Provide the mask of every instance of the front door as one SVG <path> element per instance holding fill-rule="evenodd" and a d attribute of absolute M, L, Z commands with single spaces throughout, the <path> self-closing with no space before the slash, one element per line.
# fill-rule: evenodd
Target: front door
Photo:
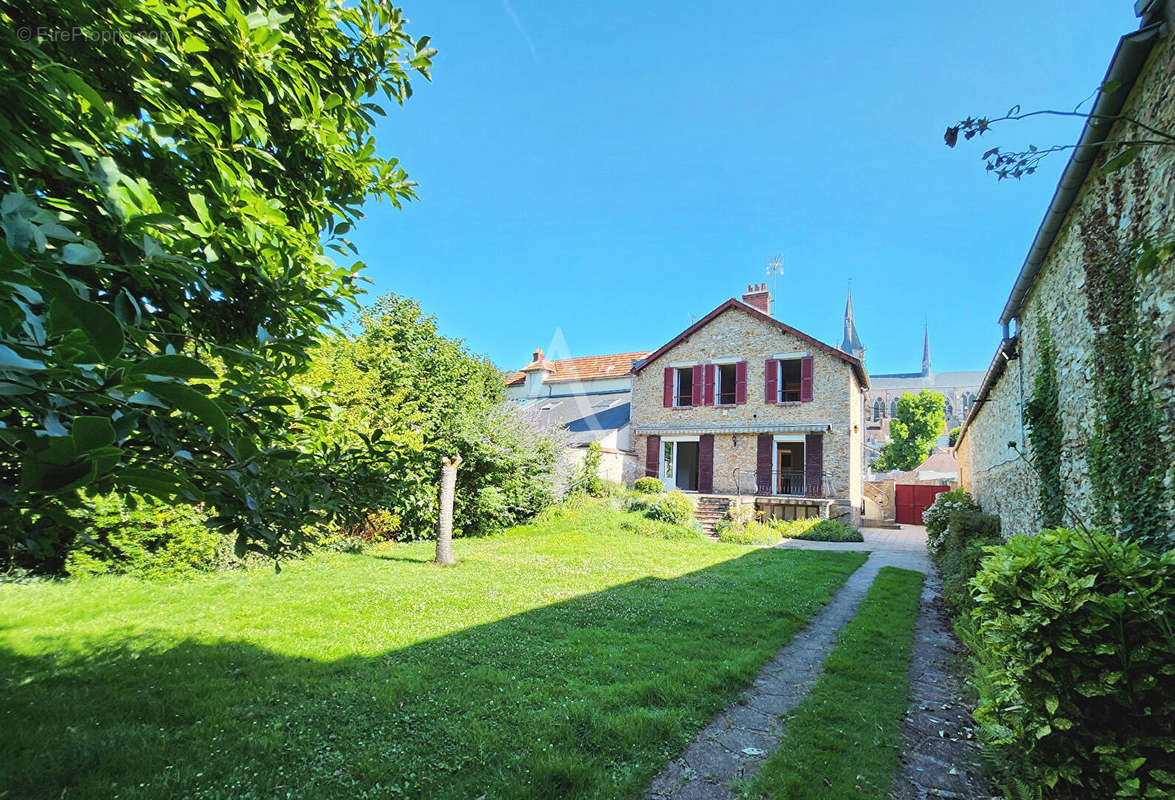
<path fill-rule="evenodd" d="M 698 487 L 699 459 L 699 441 L 667 441 L 663 446 L 662 479 L 669 486 L 685 491 L 697 491 Z"/>
<path fill-rule="evenodd" d="M 801 440 L 794 442 L 777 442 L 777 467 L 776 494 L 786 496 L 804 496 L 804 471 L 805 467 L 804 450 L 804 444 Z"/>

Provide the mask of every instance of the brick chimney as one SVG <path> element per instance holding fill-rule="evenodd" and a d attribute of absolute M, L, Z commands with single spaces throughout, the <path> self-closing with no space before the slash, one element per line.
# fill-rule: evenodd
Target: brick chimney
<path fill-rule="evenodd" d="M 765 282 L 760 284 L 748 285 L 748 292 L 741 297 L 743 302 L 767 314 L 771 314 L 771 297 L 770 293 L 766 288 Z"/>

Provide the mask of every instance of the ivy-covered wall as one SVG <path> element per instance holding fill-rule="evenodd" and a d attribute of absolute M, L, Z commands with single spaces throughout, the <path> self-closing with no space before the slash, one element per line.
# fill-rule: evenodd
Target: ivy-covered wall
<path fill-rule="evenodd" d="M 1051 330 L 1059 417 L 1060 478 L 1067 506 L 1086 520 L 1096 519 L 1106 499 L 1095 497 L 1098 478 L 1121 489 L 1129 471 L 1157 470 L 1157 492 L 1121 496 L 1119 505 L 1129 507 L 1132 497 L 1151 497 L 1170 527 L 1175 521 L 1171 487 L 1175 482 L 1175 306 L 1175 268 L 1169 259 L 1143 272 L 1131 260 L 1111 264 L 1114 247 L 1145 234 L 1175 235 L 1175 147 L 1146 147 L 1130 165 L 1103 176 L 1098 167 L 1116 153 L 1109 147 L 1088 177 L 1019 313 L 1017 360 L 1010 362 L 959 441 L 960 480 L 986 510 L 1001 514 L 1005 534 L 1039 530 L 1039 481 L 1007 445 L 1012 440 L 1023 448 L 1031 432 L 1021 435 L 1021 417 L 1041 365 L 1040 318 L 1046 319 Z M 1175 46 L 1170 32 L 1156 44 L 1122 112 L 1163 130 L 1175 130 Z M 1106 392 L 1125 376 L 1117 359 L 1141 354 L 1147 359 L 1144 367 L 1136 371 L 1131 403 L 1123 403 Z"/>

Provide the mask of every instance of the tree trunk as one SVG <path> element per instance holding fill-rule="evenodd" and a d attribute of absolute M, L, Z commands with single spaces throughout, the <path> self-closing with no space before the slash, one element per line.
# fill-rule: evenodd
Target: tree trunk
<path fill-rule="evenodd" d="M 442 460 L 442 472 L 440 490 L 440 503 L 438 525 L 438 535 L 435 559 L 435 563 L 439 565 L 452 565 L 456 563 L 452 549 L 453 511 L 457 470 L 462 462 L 462 457 L 458 454 L 450 458 L 445 456 Z"/>

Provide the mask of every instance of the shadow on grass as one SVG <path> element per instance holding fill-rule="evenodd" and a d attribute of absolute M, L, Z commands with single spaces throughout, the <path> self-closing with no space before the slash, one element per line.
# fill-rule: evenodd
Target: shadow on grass
<path fill-rule="evenodd" d="M 470 798 L 639 797 L 656 771 L 750 680 L 761 665 L 798 630 L 865 557 L 859 554 L 756 550 L 732 560 L 669 580 L 645 578 L 376 655 L 321 662 L 274 653 L 247 641 L 174 641 L 174 633 L 149 634 L 114 647 L 88 642 L 86 653 L 33 657 L 0 648 L 0 663 L 7 686 L 0 702 L 0 797 L 439 797 Z M 412 626 L 411 617 L 391 611 L 370 624 Z M 362 631 L 340 634 L 361 643 Z M 260 595 L 236 602 L 266 602 Z"/>

